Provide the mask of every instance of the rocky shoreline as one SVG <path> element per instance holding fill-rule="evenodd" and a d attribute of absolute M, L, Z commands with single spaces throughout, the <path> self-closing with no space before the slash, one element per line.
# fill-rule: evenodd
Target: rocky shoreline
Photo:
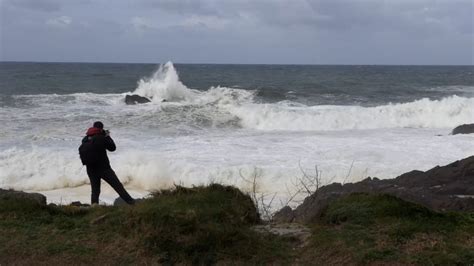
<path fill-rule="evenodd" d="M 40 205 L 46 205 L 47 200 L 46 196 L 43 195 L 39 193 L 28 193 L 20 191 L 1 189 L 0 187 L 0 200 L 15 199 L 23 199 L 30 200 Z"/>
<path fill-rule="evenodd" d="M 460 160 L 441 167 L 437 166 L 425 172 L 415 170 L 401 175 L 393 179 L 389 179 L 381 180 L 377 178 L 367 178 L 360 182 L 345 184 L 335 183 L 322 187 L 312 195 L 306 198 L 302 204 L 293 210 L 289 207 L 285 207 L 276 213 L 273 218 L 277 222 L 290 222 L 309 223 L 319 218 L 330 203 L 344 196 L 355 193 L 389 194 L 404 200 L 422 205 L 436 211 L 474 211 L 474 155 L 465 159 Z"/>

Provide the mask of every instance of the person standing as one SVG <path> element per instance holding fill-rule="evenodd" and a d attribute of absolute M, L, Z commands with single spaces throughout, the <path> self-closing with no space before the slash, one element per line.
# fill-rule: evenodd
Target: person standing
<path fill-rule="evenodd" d="M 79 148 L 79 152 L 82 163 L 86 166 L 91 186 L 91 205 L 98 204 L 101 185 L 101 179 L 105 180 L 119 195 L 126 203 L 133 205 L 135 201 L 126 190 L 111 167 L 107 154 L 107 150 L 111 152 L 116 151 L 116 146 L 108 130 L 104 130 L 104 126 L 102 122 L 98 121 L 93 124 L 93 127 L 88 129 L 86 135 L 82 140 L 81 146 Z"/>

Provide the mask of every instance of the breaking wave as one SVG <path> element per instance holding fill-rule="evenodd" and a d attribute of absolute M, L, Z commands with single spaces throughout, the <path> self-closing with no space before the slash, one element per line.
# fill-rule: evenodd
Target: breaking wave
<path fill-rule="evenodd" d="M 160 67 L 150 78 L 141 79 L 138 83 L 138 87 L 133 93 L 148 97 L 157 102 L 164 100 L 179 102 L 183 104 L 203 105 L 214 104 L 218 107 L 217 112 L 233 115 L 240 121 L 240 125 L 245 128 L 261 130 L 310 131 L 319 131 L 408 127 L 415 128 L 442 128 L 453 127 L 463 123 L 470 123 L 474 117 L 474 98 L 468 98 L 456 96 L 452 96 L 438 100 L 431 100 L 426 98 L 406 103 L 390 104 L 373 107 L 326 105 L 311 106 L 289 101 L 283 101 L 275 103 L 259 103 L 255 102 L 254 96 L 262 94 L 261 90 L 257 91 L 219 87 L 213 87 L 206 91 L 193 90 L 186 87 L 181 81 L 172 63 L 168 62 Z"/>
<path fill-rule="evenodd" d="M 183 125 L 200 128 L 213 127 L 240 127 L 248 129 L 270 131 L 274 130 L 289 131 L 330 131 L 360 129 L 395 128 L 451 128 L 464 123 L 472 123 L 474 118 L 474 98 L 464 97 L 454 95 L 440 99 L 431 99 L 425 98 L 405 103 L 395 103 L 372 107 L 340 105 L 309 105 L 287 100 L 270 103 L 261 103 L 262 89 L 217 87 L 212 87 L 204 91 L 191 89 L 182 83 L 172 62 L 160 66 L 152 76 L 140 79 L 137 84 L 137 88 L 132 92 L 121 94 L 106 94 L 78 93 L 66 95 L 49 94 L 33 95 L 19 95 L 13 96 L 19 109 L 13 112 L 8 109 L 1 109 L 9 119 L 20 120 L 30 112 L 29 108 L 38 108 L 34 112 L 53 121 L 61 112 L 72 121 L 77 121 L 79 115 L 83 121 L 93 116 L 105 115 L 120 123 L 124 121 L 150 127 L 157 126 L 171 128 Z M 150 98 L 152 102 L 148 104 L 124 107 L 124 98 L 125 94 L 136 94 Z M 134 118 L 123 120 L 125 116 Z"/>
<path fill-rule="evenodd" d="M 398 104 L 392 104 L 374 107 L 348 106 L 311 106 L 297 105 L 286 102 L 275 104 L 251 104 L 231 107 L 229 111 L 239 117 L 243 127 L 262 130 L 288 130 L 292 131 L 313 130 L 319 130 L 323 131 L 334 130 L 366 129 L 407 127 L 412 128 L 449 128 L 465 123 L 473 123 L 474 115 L 474 98 L 467 98 L 456 96 L 452 96 L 439 100 L 421 99 L 413 102 Z"/>
<path fill-rule="evenodd" d="M 171 61 L 165 64 L 160 66 L 158 70 L 149 78 L 143 78 L 139 80 L 136 90 L 131 94 L 137 94 L 152 99 L 153 102 L 160 103 L 164 101 L 169 102 L 180 102 L 190 104 L 198 104 L 202 105 L 211 103 L 228 104 L 239 103 L 243 101 L 250 101 L 254 98 L 255 91 L 222 87 L 212 87 L 206 91 L 202 91 L 190 89 L 183 84 L 179 79 L 178 74 Z"/>
<path fill-rule="evenodd" d="M 198 92 L 193 90 L 188 89 L 179 79 L 178 74 L 170 61 L 165 64 L 160 66 L 158 70 L 149 78 L 143 78 L 138 81 L 138 87 L 133 93 L 146 97 L 150 98 L 156 102 L 162 102 L 163 100 L 170 101 L 178 101 L 189 100 L 193 99 Z"/>

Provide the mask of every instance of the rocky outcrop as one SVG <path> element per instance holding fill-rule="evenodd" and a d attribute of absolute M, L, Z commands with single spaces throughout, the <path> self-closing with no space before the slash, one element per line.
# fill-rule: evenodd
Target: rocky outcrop
<path fill-rule="evenodd" d="M 125 98 L 125 102 L 127 105 L 131 105 L 145 103 L 151 102 L 151 100 L 145 97 L 138 95 L 126 95 Z"/>
<path fill-rule="evenodd" d="M 113 206 L 124 206 L 129 205 L 121 198 L 119 197 L 115 199 L 113 203 Z M 135 204 L 140 202 L 143 201 L 143 198 L 136 198 L 135 200 Z"/>
<path fill-rule="evenodd" d="M 463 124 L 453 129 L 452 134 L 452 135 L 461 134 L 470 134 L 474 133 L 474 124 Z"/>
<path fill-rule="evenodd" d="M 37 193 L 28 193 L 20 191 L 8 190 L 0 189 L 0 200 L 5 199 L 25 199 L 30 200 L 36 202 L 41 205 L 46 205 L 46 198 L 44 195 Z"/>
<path fill-rule="evenodd" d="M 275 214 L 273 218 L 278 222 L 290 222 L 294 221 L 306 223 L 311 222 L 320 217 L 323 212 L 328 205 L 335 200 L 343 196 L 353 193 L 378 193 L 394 195 L 404 200 L 420 204 L 437 211 L 474 211 L 474 156 L 458 161 L 442 167 L 438 166 L 425 172 L 419 171 L 412 171 L 404 174 L 394 179 L 382 180 L 375 178 L 368 178 L 360 182 L 345 184 L 334 183 L 321 188 L 312 195 L 306 198 L 303 203 L 294 210 L 290 210 L 286 207 Z"/>
<path fill-rule="evenodd" d="M 113 206 L 123 206 L 128 204 L 121 198 L 119 197 L 115 199 L 113 203 Z"/>

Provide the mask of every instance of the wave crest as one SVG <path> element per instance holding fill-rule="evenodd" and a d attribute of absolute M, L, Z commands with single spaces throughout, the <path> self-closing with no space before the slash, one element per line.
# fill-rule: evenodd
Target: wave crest
<path fill-rule="evenodd" d="M 262 130 L 315 131 L 390 128 L 406 127 L 415 128 L 450 128 L 461 124 L 473 122 L 474 114 L 474 98 L 467 98 L 456 96 L 452 96 L 438 100 L 422 99 L 413 102 L 397 104 L 392 104 L 374 107 L 348 106 L 316 106 L 294 105 L 287 102 L 282 102 L 275 104 L 251 104 L 229 107 L 228 111 L 240 118 L 242 127 Z"/>

